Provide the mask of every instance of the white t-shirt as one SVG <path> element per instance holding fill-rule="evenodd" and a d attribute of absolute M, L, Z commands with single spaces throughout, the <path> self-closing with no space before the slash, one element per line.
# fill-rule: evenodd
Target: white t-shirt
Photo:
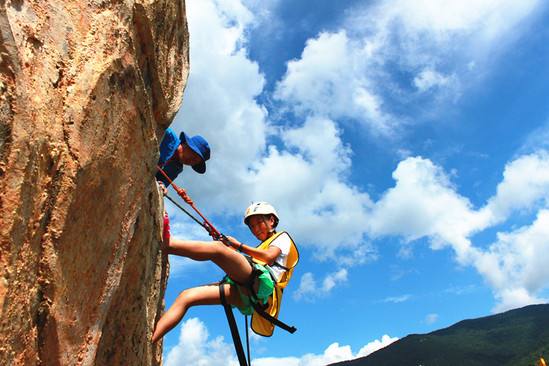
<path fill-rule="evenodd" d="M 277 263 L 285 267 L 287 263 L 287 257 L 289 253 L 291 245 L 291 240 L 289 235 L 284 232 L 271 242 L 269 246 L 273 246 L 278 247 L 281 251 L 280 255 L 275 259 L 275 263 Z M 270 267 L 275 276 L 277 281 L 279 280 L 286 270 L 274 264 Z"/>

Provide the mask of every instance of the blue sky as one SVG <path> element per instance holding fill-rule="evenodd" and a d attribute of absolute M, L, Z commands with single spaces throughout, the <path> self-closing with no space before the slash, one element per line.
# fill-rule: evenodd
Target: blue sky
<path fill-rule="evenodd" d="M 280 227 L 290 232 L 300 247 L 301 261 L 285 294 L 281 318 L 299 328 L 294 336 L 278 330 L 272 338 L 252 337 L 254 365 L 320 365 L 365 355 L 409 333 L 425 333 L 464 320 L 534 303 L 546 302 L 549 297 L 549 96 L 549 10 L 542 0 L 392 1 L 330 1 L 276 0 L 187 0 L 187 7 L 191 44 L 191 71 L 181 110 L 171 127 L 208 138 L 213 154 L 204 177 L 186 169 L 177 180 L 222 231 L 250 244 L 256 243 L 240 218 L 251 201 L 267 200 L 277 207 L 281 217 Z M 228 329 L 221 307 L 192 308 L 182 323 L 164 338 L 165 364 L 237 365 Z M 182 289 L 219 280 L 223 273 L 213 265 L 170 256 L 171 272 L 166 299 L 168 307 Z M 168 206 L 175 236 L 207 240 L 201 228 Z"/>

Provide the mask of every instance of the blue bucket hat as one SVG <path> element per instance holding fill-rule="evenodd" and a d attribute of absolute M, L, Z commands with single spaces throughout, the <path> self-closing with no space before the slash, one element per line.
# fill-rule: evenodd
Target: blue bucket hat
<path fill-rule="evenodd" d="M 204 174 L 206 170 L 206 166 L 205 162 L 210 159 L 210 148 L 208 142 L 202 136 L 198 135 L 192 137 L 188 137 L 184 132 L 181 132 L 180 137 L 181 142 L 186 144 L 188 146 L 197 154 L 202 158 L 202 162 L 191 167 L 199 174 Z"/>

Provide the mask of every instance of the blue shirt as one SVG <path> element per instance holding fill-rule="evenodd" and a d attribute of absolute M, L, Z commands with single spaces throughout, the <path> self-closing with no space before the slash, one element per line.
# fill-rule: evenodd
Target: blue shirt
<path fill-rule="evenodd" d="M 161 167 L 175 152 L 177 148 L 181 142 L 179 138 L 175 132 L 170 128 L 166 128 L 164 136 L 159 147 L 160 153 L 160 157 L 158 163 Z"/>
<path fill-rule="evenodd" d="M 181 142 L 179 138 L 171 128 L 167 128 L 159 148 L 160 152 L 160 156 L 158 162 L 158 164 L 173 182 L 183 169 L 183 165 L 177 158 L 171 159 Z M 161 181 L 167 188 L 169 186 L 169 182 L 163 174 L 157 171 L 156 177 L 157 181 Z"/>

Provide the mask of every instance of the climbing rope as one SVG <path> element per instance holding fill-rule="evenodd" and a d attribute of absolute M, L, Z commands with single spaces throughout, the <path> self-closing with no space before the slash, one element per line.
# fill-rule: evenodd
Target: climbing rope
<path fill-rule="evenodd" d="M 226 245 L 228 245 L 228 240 L 226 236 L 218 231 L 213 225 L 200 211 L 193 202 L 188 195 L 185 190 L 177 186 L 159 165 L 157 168 L 162 175 L 166 178 L 168 182 L 168 186 L 172 186 L 176 192 L 185 202 L 191 206 L 194 210 L 205 222 L 201 222 L 186 210 L 182 206 L 178 204 L 170 197 L 166 193 L 166 197 L 180 209 L 183 211 L 196 222 L 204 228 L 214 240 L 218 240 L 222 241 Z"/>

